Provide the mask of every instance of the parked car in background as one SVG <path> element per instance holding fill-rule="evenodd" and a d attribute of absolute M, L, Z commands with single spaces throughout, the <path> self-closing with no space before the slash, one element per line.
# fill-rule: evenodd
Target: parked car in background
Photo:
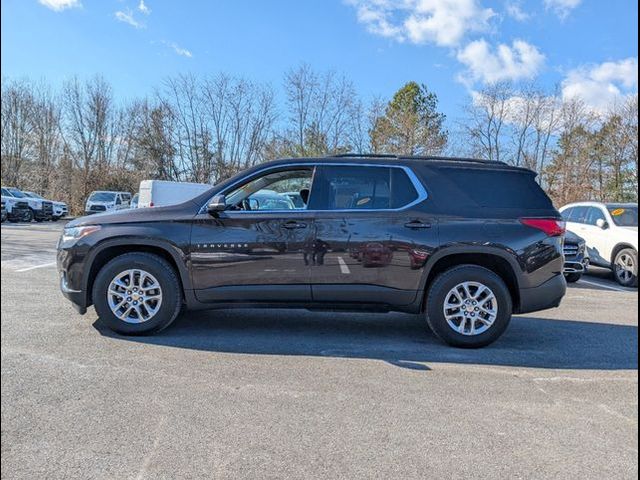
<path fill-rule="evenodd" d="M 294 203 L 288 195 L 279 193 L 275 191 L 267 189 L 263 189 L 254 193 L 246 199 L 245 206 L 247 210 L 295 210 L 296 208 Z"/>
<path fill-rule="evenodd" d="M 12 222 L 23 221 L 32 221 L 33 218 L 31 210 L 28 204 L 25 200 L 17 198 L 9 194 L 3 186 L 1 199 L 7 214 L 7 220 Z"/>
<path fill-rule="evenodd" d="M 182 204 L 150 209 L 140 209 L 82 218 L 69 223 L 60 237 L 57 257 L 61 290 L 82 314 L 93 304 L 99 317 L 110 329 L 125 334 L 147 334 L 165 329 L 185 309 L 252 306 L 367 311 L 400 311 L 420 314 L 439 338 L 452 345 L 468 348 L 486 346 L 500 337 L 515 313 L 527 313 L 559 306 L 566 291 L 566 281 L 562 273 L 564 222 L 530 170 L 482 160 L 368 155 L 286 160 L 265 163 L 243 172 Z M 292 183 L 310 192 L 306 208 L 297 210 L 288 196 L 276 192 L 288 192 Z M 412 250 L 422 252 L 413 262 L 391 253 Z M 355 249 L 362 251 L 362 263 L 353 258 Z M 364 265 L 366 254 L 371 258 L 368 266 Z"/>
<path fill-rule="evenodd" d="M 568 283 L 574 283 L 580 280 L 589 265 L 589 257 L 586 248 L 586 244 L 585 240 L 574 233 L 568 230 L 565 235 L 563 251 L 564 251 L 565 260 L 563 272 Z"/>
<path fill-rule="evenodd" d="M 88 215 L 97 213 L 101 213 L 109 211 L 115 211 L 124 209 L 128 209 L 131 201 L 131 193 L 127 192 L 107 191 L 94 191 L 89 196 L 86 202 L 85 209 L 85 214 Z"/>
<path fill-rule="evenodd" d="M 306 200 L 304 199 L 302 194 L 299 192 L 285 192 L 284 195 L 288 196 L 292 201 L 296 209 L 301 209 L 305 208 L 306 204 Z M 308 191 L 304 192 L 306 197 L 308 197 L 309 193 Z"/>
<path fill-rule="evenodd" d="M 184 182 L 180 182 L 156 180 L 145 180 L 140 183 L 138 208 L 166 206 L 179 204 L 192 199 L 213 187 L 208 184 Z"/>
<path fill-rule="evenodd" d="M 23 218 L 19 219 L 22 221 L 29 222 L 33 220 L 39 221 L 50 220 L 53 215 L 53 204 L 49 201 L 41 199 L 29 197 L 20 190 L 14 187 L 2 187 L 2 195 L 6 197 L 10 197 L 26 203 L 29 211 L 23 211 Z"/>
<path fill-rule="evenodd" d="M 42 200 L 51 202 L 53 206 L 52 220 L 56 221 L 67 216 L 68 214 L 68 205 L 64 202 L 54 201 L 45 199 L 44 197 L 34 192 L 30 191 L 22 191 L 28 197 Z"/>
<path fill-rule="evenodd" d="M 638 203 L 622 204 L 618 203 L 580 202 L 564 206 L 560 210 L 567 223 L 567 229 L 584 238 L 591 264 L 611 269 L 617 282 L 621 285 L 627 287 L 638 287 Z"/>
<path fill-rule="evenodd" d="M 136 193 L 132 198 L 130 205 L 130 208 L 138 208 L 139 202 L 139 193 Z"/>

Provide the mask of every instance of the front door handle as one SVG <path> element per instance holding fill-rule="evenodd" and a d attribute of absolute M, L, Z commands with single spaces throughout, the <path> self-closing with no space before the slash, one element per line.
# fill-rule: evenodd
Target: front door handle
<path fill-rule="evenodd" d="M 432 227 L 432 224 L 428 222 L 423 222 L 418 220 L 414 220 L 414 221 L 409 222 L 404 225 L 406 228 L 415 229 L 427 229 Z"/>
<path fill-rule="evenodd" d="M 307 224 L 305 223 L 294 221 L 289 221 L 285 223 L 282 226 L 287 229 L 302 229 L 307 227 Z"/>

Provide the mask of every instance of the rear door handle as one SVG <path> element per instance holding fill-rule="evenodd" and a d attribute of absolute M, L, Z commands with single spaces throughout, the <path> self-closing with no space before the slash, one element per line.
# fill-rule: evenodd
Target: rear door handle
<path fill-rule="evenodd" d="M 284 227 L 282 228 L 291 229 L 302 229 L 307 227 L 307 225 L 308 224 L 295 221 L 289 221 L 281 225 Z"/>
<path fill-rule="evenodd" d="M 431 228 L 432 224 L 428 222 L 422 222 L 418 220 L 414 220 L 414 221 L 409 222 L 404 225 L 406 228 L 415 229 L 424 229 Z"/>

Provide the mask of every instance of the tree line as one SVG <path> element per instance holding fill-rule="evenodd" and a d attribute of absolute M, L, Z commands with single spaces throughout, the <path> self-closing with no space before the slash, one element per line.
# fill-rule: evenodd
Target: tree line
<path fill-rule="evenodd" d="M 224 74 L 209 76 L 181 75 L 165 78 L 149 96 L 118 102 L 109 83 L 101 75 L 85 80 L 73 78 L 58 88 L 28 80 L 2 79 L 1 114 L 1 166 L 2 184 L 40 192 L 45 196 L 66 201 L 74 212 L 81 212 L 86 197 L 93 189 L 135 191 L 143 178 L 216 183 L 243 169 L 276 158 L 351 153 L 384 153 L 406 155 L 459 155 L 501 161 L 536 170 L 540 182 L 558 205 L 575 200 L 638 201 L 638 110 L 637 95 L 599 114 L 578 99 L 565 101 L 534 86 L 516 86 L 502 83 L 489 86 L 469 97 L 462 118 L 449 121 L 439 109 L 437 95 L 422 84 L 408 82 L 390 98 L 363 99 L 350 79 L 332 72 L 318 72 L 304 64 L 286 73 L 279 93 L 272 86 Z"/>

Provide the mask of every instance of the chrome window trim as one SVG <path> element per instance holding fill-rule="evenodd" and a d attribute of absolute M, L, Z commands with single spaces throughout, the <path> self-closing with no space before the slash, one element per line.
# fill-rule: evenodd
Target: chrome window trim
<path fill-rule="evenodd" d="M 414 187 L 418 195 L 415 200 L 401 207 L 384 209 L 357 209 L 315 210 L 306 209 L 284 210 L 261 210 L 249 211 L 237 210 L 224 212 L 234 214 L 258 214 L 289 213 L 301 212 L 322 213 L 334 212 L 343 213 L 388 212 L 398 212 L 406 210 L 423 202 L 428 199 L 428 194 L 426 189 L 413 170 L 409 167 L 405 165 L 360 163 L 290 163 L 292 164 L 266 167 L 257 171 L 251 178 L 257 177 L 272 170 L 279 170 L 286 169 L 290 167 L 305 167 L 313 169 L 312 182 L 315 177 L 316 169 L 320 167 L 327 166 L 391 168 L 401 169 L 406 173 Z M 210 198 L 200 209 L 199 214 L 206 213 L 207 206 L 216 195 L 225 194 L 221 192 Z M 245 177 L 228 186 L 226 190 L 227 191 L 248 180 Z"/>

